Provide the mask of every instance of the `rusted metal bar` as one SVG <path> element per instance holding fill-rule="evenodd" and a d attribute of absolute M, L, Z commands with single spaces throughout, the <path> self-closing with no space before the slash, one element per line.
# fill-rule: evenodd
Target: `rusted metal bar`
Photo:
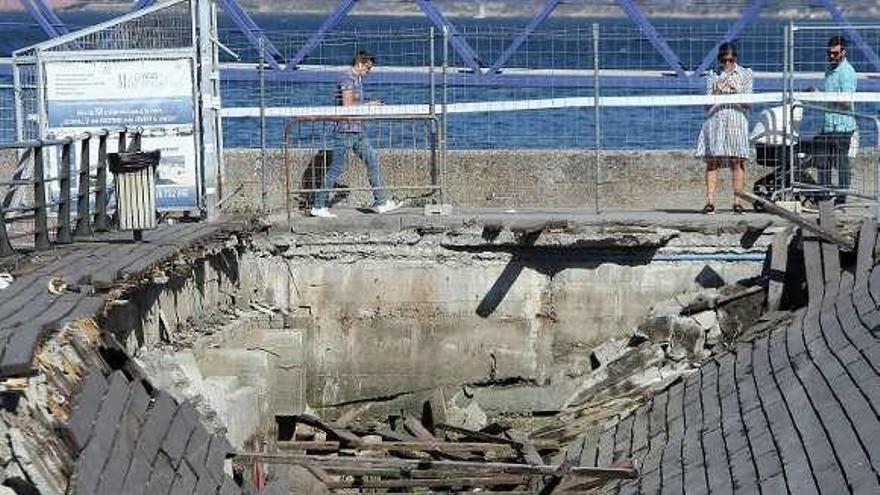
<path fill-rule="evenodd" d="M 98 155 L 95 198 L 95 207 L 96 211 L 94 223 L 94 229 L 99 232 L 105 232 L 109 230 L 109 219 L 107 213 L 107 203 L 108 199 L 107 182 L 107 142 L 108 136 L 104 134 L 99 136 Z"/>
<path fill-rule="evenodd" d="M 45 176 L 44 165 L 44 148 L 41 146 L 34 148 L 33 157 L 34 199 L 34 238 L 35 250 L 40 251 L 49 249 L 50 245 L 49 241 L 47 211 L 46 210 L 46 189 L 44 180 Z"/>
<path fill-rule="evenodd" d="M 70 213 L 71 193 L 70 174 L 72 155 L 72 143 L 67 143 L 62 146 L 62 152 L 59 173 L 58 186 L 59 184 L 59 203 L 58 208 L 56 242 L 60 244 L 68 244 L 72 242 L 70 227 Z"/>
<path fill-rule="evenodd" d="M 77 219 L 75 231 L 75 236 L 82 237 L 87 237 L 93 234 L 91 221 L 90 202 L 90 184 L 91 180 L 90 171 L 90 153 L 91 139 L 89 135 L 81 142 L 78 183 L 77 208 Z"/>

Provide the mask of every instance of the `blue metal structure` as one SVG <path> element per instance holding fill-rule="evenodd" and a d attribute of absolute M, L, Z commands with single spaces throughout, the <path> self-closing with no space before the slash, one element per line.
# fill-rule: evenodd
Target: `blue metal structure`
<path fill-rule="evenodd" d="M 488 67 L 457 29 L 442 13 L 433 0 L 414 0 L 430 22 L 439 29 L 448 33 L 450 45 L 463 64 L 469 69 L 469 73 L 456 76 L 463 84 L 467 77 L 483 80 L 467 83 L 476 85 L 521 83 L 526 80 L 537 82 L 538 76 L 523 76 L 501 77 L 504 66 L 538 28 L 548 19 L 565 0 L 545 0 L 541 8 L 494 63 Z M 664 81 L 651 80 L 652 85 L 694 88 L 693 80 L 699 79 L 711 64 L 721 43 L 735 39 L 756 19 L 767 4 L 768 0 L 753 0 L 723 37 L 706 55 L 700 65 L 690 71 L 653 25 L 635 0 L 615 0 L 621 9 L 644 35 L 680 81 L 674 84 Z M 269 66 L 277 71 L 289 73 L 283 79 L 296 80 L 311 80 L 316 77 L 314 73 L 293 75 L 314 49 L 318 47 L 325 36 L 340 24 L 359 0 L 341 0 L 317 31 L 282 67 L 283 56 L 253 19 L 233 0 L 219 0 L 226 13 L 255 48 L 263 46 Z M 833 19 L 843 27 L 855 46 L 864 54 L 875 70 L 880 71 L 880 57 L 855 29 L 851 28 L 845 16 L 834 0 L 818 0 L 828 11 Z M 68 31 L 44 0 L 19 0 L 49 37 L 56 37 Z M 407 83 L 407 78 L 418 77 L 401 74 L 388 74 L 389 81 Z M 150 6 L 156 0 L 136 0 L 135 9 Z M 647 78 L 637 78 L 635 83 L 645 85 Z M 553 76 L 553 85 L 560 85 L 559 77 Z M 235 73 L 234 78 L 243 78 L 242 74 Z M 247 69 L 231 69 L 238 72 Z"/>
<path fill-rule="evenodd" d="M 45 0 L 20 0 L 22 5 L 35 20 L 49 37 L 56 37 L 62 35 L 67 34 L 69 31 L 65 24 L 60 20 Z"/>

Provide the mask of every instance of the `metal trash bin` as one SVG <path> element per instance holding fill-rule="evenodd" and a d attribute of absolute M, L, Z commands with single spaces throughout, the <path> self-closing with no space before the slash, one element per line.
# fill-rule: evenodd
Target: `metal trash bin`
<path fill-rule="evenodd" d="M 120 230 L 133 230 L 135 240 L 142 240 L 142 231 L 157 228 L 156 208 L 155 173 L 161 157 L 160 150 L 149 152 L 128 152 L 108 154 L 110 170 L 115 175 L 116 209 Z"/>

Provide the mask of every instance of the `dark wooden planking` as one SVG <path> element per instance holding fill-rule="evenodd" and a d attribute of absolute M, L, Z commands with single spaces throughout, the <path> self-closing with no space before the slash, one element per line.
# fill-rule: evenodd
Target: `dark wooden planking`
<path fill-rule="evenodd" d="M 835 306 L 835 312 L 842 332 L 855 349 L 863 356 L 864 360 L 880 374 L 880 349 L 877 345 L 877 341 L 873 336 L 870 329 L 866 328 L 858 315 L 852 299 L 849 294 L 841 294 Z M 842 278 L 842 287 L 849 286 L 853 281 L 852 275 L 844 274 Z"/>
<path fill-rule="evenodd" d="M 701 373 L 697 372 L 685 378 L 685 389 L 683 403 L 684 436 L 682 442 L 683 484 L 689 493 L 707 493 L 708 489 L 702 445 L 702 434 L 703 430 L 701 396 Z"/>
<path fill-rule="evenodd" d="M 820 246 L 818 242 L 814 240 L 804 240 L 803 246 L 804 252 L 807 281 L 808 286 L 809 310 L 813 315 L 817 315 L 822 303 L 825 285 Z"/>
<path fill-rule="evenodd" d="M 196 426 L 196 414 L 188 404 L 184 404 L 179 407 L 169 428 L 161 447 L 161 451 L 165 453 L 172 464 L 176 468 L 182 458 L 191 435 Z"/>
<path fill-rule="evenodd" d="M 208 472 L 218 484 L 222 483 L 224 476 L 224 464 L 226 457 L 234 450 L 225 436 L 214 434 L 211 438 L 205 463 Z"/>
<path fill-rule="evenodd" d="M 807 494 L 818 493 L 812 474 L 805 447 L 801 441 L 790 405 L 786 400 L 784 391 L 798 386 L 791 371 L 791 364 L 786 353 L 787 329 L 777 329 L 772 332 L 768 339 L 769 349 L 770 368 L 773 374 L 773 387 L 762 387 L 761 393 L 766 393 L 766 404 L 765 408 L 772 432 L 782 459 L 788 491 L 794 494 Z M 793 324 L 798 327 L 802 324 L 803 318 L 795 318 Z M 795 332 L 799 334 L 801 329 L 797 328 Z"/>
<path fill-rule="evenodd" d="M 76 447 L 80 450 L 85 447 L 92 432 L 101 402 L 108 386 L 108 382 L 101 371 L 91 367 L 83 380 L 80 388 L 77 392 L 74 400 L 75 404 L 69 416 L 68 429 Z"/>
<path fill-rule="evenodd" d="M 838 246 L 832 243 L 826 242 L 821 243 L 825 282 L 835 290 L 839 285 L 839 280 L 841 268 L 839 250 Z M 820 204 L 820 226 L 825 230 L 839 236 L 834 208 L 832 203 L 827 201 Z"/>
<path fill-rule="evenodd" d="M 684 431 L 684 386 L 680 381 L 668 389 L 669 400 L 667 402 L 667 443 L 661 457 L 662 494 L 677 495 L 684 493 L 683 476 L 683 459 L 682 455 Z"/>
<path fill-rule="evenodd" d="M 810 403 L 807 390 L 794 370 L 804 367 L 809 358 L 806 351 L 800 322 L 806 326 L 810 321 L 810 316 L 808 311 L 803 319 L 786 328 L 786 344 L 789 350 L 789 359 L 791 366 L 781 368 L 775 372 L 775 378 L 780 385 L 780 389 L 810 462 L 811 473 L 820 491 L 828 493 L 844 493 L 846 484 L 833 453 L 830 442 L 816 413 Z M 794 346 L 797 354 L 793 355 L 792 350 Z"/>
<path fill-rule="evenodd" d="M 863 221 L 860 230 L 856 269 L 856 284 L 867 286 L 869 274 L 874 264 L 874 251 L 878 235 L 878 228 L 876 219 L 872 217 L 866 217 Z"/>
<path fill-rule="evenodd" d="M 767 304 L 769 312 L 779 310 L 783 294 L 785 282 L 788 259 L 789 246 L 793 235 L 793 229 L 789 227 L 775 234 L 772 243 L 772 253 L 768 286 Z"/>

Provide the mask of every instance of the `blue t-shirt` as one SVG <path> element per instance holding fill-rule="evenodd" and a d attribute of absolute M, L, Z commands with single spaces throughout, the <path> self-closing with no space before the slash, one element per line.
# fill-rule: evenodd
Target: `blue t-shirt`
<path fill-rule="evenodd" d="M 844 60 L 834 68 L 827 71 L 825 75 L 825 92 L 830 93 L 852 93 L 857 91 L 857 75 L 855 70 L 847 60 Z M 825 132 L 853 132 L 857 130 L 857 126 L 855 117 L 826 111 L 824 128 Z"/>
<path fill-rule="evenodd" d="M 342 77 L 336 87 L 336 102 L 337 106 L 343 106 L 343 92 L 348 91 L 354 91 L 355 95 L 355 104 L 361 104 L 364 98 L 363 83 L 362 77 L 358 75 L 352 70 L 348 70 Z M 337 122 L 336 128 L 336 132 L 345 133 L 358 133 L 363 131 L 363 122 L 347 120 Z"/>

